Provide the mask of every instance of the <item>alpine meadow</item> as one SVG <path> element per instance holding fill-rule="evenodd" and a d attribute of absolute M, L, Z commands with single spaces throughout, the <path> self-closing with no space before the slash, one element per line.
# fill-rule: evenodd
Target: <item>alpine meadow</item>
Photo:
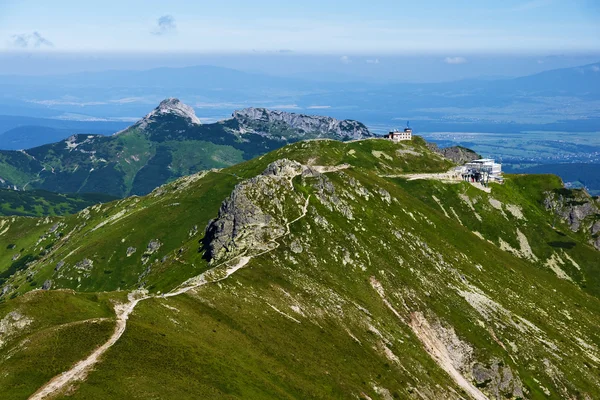
<path fill-rule="evenodd" d="M 71 0 L 16 2 L 0 2 L 0 400 L 145 400 L 226 399 L 485 400 L 600 399 L 600 34 L 600 7 L 588 0 L 446 2 L 433 0 L 418 2 L 305 0 L 294 3 L 225 1 L 218 3 L 149 0 L 76 2 Z"/>

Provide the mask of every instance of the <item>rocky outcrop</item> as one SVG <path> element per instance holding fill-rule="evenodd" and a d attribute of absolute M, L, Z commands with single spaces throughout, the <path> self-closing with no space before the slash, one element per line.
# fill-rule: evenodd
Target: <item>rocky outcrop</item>
<path fill-rule="evenodd" d="M 178 98 L 169 98 L 164 100 L 151 112 L 133 126 L 143 130 L 149 125 L 158 121 L 162 117 L 171 115 L 185 119 L 190 125 L 201 125 L 201 121 L 197 117 L 193 108 L 183 103 Z"/>
<path fill-rule="evenodd" d="M 303 173 L 308 168 L 297 162 L 283 159 L 270 164 L 261 175 L 238 184 L 230 195 L 222 204 L 217 218 L 209 222 L 205 232 L 204 245 L 206 257 L 212 261 L 219 261 L 237 256 L 249 250 L 260 250 L 268 248 L 271 240 L 282 235 L 286 230 L 287 214 L 290 207 L 302 203 L 302 197 L 293 190 L 290 179 Z"/>
<path fill-rule="evenodd" d="M 137 249 L 133 247 L 128 247 L 126 251 L 126 256 L 129 257 L 133 255 L 135 252 L 136 254 Z"/>
<path fill-rule="evenodd" d="M 374 136 L 363 123 L 352 120 L 339 120 L 330 117 L 314 116 L 270 110 L 263 108 L 247 108 L 233 113 L 232 119 L 238 123 L 237 133 L 241 134 L 248 133 L 254 133 L 286 140 L 293 138 L 303 139 L 320 138 L 327 138 L 344 140 L 357 139 L 362 139 Z"/>
<path fill-rule="evenodd" d="M 590 242 L 596 249 L 600 250 L 600 199 L 591 197 L 584 189 L 562 189 L 546 192 L 543 202 L 545 208 L 550 211 L 558 218 L 566 223 L 572 231 L 577 232 L 582 230 L 590 235 Z"/>
<path fill-rule="evenodd" d="M 87 271 L 91 271 L 93 267 L 93 261 L 89 259 L 86 258 L 81 261 L 75 264 L 75 268 L 79 270 Z"/>
<path fill-rule="evenodd" d="M 499 361 L 494 361 L 488 368 L 480 363 L 475 363 L 472 368 L 472 373 L 476 386 L 488 394 L 489 397 L 499 400 L 506 398 L 524 398 L 523 387 L 519 377 L 514 375 L 510 367 L 504 365 Z"/>
<path fill-rule="evenodd" d="M 457 164 L 461 165 L 474 160 L 482 158 L 475 152 L 467 148 L 459 146 L 455 146 L 444 148 L 439 148 L 437 144 L 433 143 L 427 143 L 427 147 L 432 151 L 452 161 Z"/>

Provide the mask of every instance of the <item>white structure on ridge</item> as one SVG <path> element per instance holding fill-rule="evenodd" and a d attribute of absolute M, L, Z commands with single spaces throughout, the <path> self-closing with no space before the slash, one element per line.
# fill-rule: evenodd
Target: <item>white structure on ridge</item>
<path fill-rule="evenodd" d="M 502 164 L 496 163 L 494 159 L 478 159 L 467 163 L 463 166 L 456 169 L 457 173 L 461 174 L 463 179 L 473 182 L 480 182 L 487 183 L 490 179 L 496 181 L 501 182 L 503 181 L 502 174 Z"/>
<path fill-rule="evenodd" d="M 383 137 L 387 139 L 396 142 L 410 140 L 412 140 L 412 130 L 409 125 L 410 124 L 407 124 L 407 128 L 404 129 L 404 131 L 395 130 L 390 132 L 389 134 Z"/>

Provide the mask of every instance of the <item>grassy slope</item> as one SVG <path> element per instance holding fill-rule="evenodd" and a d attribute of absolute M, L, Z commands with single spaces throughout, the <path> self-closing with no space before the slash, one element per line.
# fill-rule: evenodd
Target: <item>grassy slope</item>
<path fill-rule="evenodd" d="M 366 394 L 379 399 L 376 387 L 386 388 L 395 397 L 455 398 L 462 391 L 436 366 L 408 325 L 413 312 L 422 312 L 432 325 L 452 326 L 459 338 L 473 348 L 472 359 L 487 365 L 499 360 L 520 376 L 530 398 L 560 397 L 576 393 L 598 397 L 599 362 L 594 357 L 600 345 L 596 328 L 600 323 L 598 255 L 575 234 L 550 229 L 550 216 L 540 207 L 541 192 L 559 184 L 553 177 L 508 177 L 505 186 L 494 186 L 491 197 L 503 203 L 503 212 L 492 207 L 487 194 L 465 183 L 453 184 L 379 177 L 397 171 L 441 171 L 451 164 L 424 151 L 419 139 L 411 147 L 424 155 L 396 154 L 396 144 L 377 140 L 348 143 L 321 141 L 294 144 L 253 160 L 206 176 L 175 182 L 145 198 L 134 198 L 93 208 L 86 213 L 63 219 L 64 243 L 58 242 L 46 259 L 33 266 L 34 277 L 18 276 L 11 281 L 22 292 L 32 289 L 31 279 L 39 286 L 46 279 L 53 279 L 57 287 L 72 287 L 84 291 L 132 289 L 142 282 L 153 291 L 164 291 L 208 268 L 198 251 L 203 226 L 216 215 L 220 202 L 239 180 L 257 175 L 272 161 L 285 157 L 320 165 L 351 164 L 354 168 L 327 175 L 341 200 L 354 212 L 354 221 L 316 199 L 315 178 L 295 179 L 295 189 L 304 195 L 312 193 L 308 216 L 292 226 L 291 236 L 280 240 L 282 247 L 251 261 L 250 265 L 222 283 L 206 286 L 191 295 L 142 302 L 131 318 L 126 333 L 72 397 L 79 398 L 180 398 L 185 397 L 230 398 L 327 398 Z M 526 236 L 538 261 L 532 261 L 498 249 L 499 237 L 518 249 L 517 228 Z M 543 264 L 554 252 L 566 261 L 566 252 L 582 270 L 567 262 L 562 266 L 575 282 L 560 279 Z M 164 244 L 147 265 L 141 265 L 142 253 L 150 239 L 158 239 Z M 401 319 L 389 310 L 370 284 L 372 277 L 381 282 L 387 299 Z M 86 256 L 95 262 L 89 277 L 71 267 Z M 505 209 L 507 204 L 519 204 L 526 220 L 518 219 Z M 460 195 L 475 199 L 480 222 Z M 27 229 L 36 237 L 55 221 Z M 0 240 L 11 241 L 18 232 L 13 224 Z M 121 218 L 92 231 L 98 224 L 123 211 Z M 551 243 L 567 240 L 576 244 L 568 249 Z M 124 254 L 130 245 L 138 249 L 129 259 Z M 58 273 L 52 272 L 59 259 L 66 264 Z M 379 192 L 383 189 L 394 199 L 389 204 Z M 293 241 L 302 246 L 301 253 L 291 251 Z M 151 264 L 151 270 L 140 280 L 139 275 Z M 449 218 L 432 197 L 440 199 Z M 487 299 L 491 302 L 474 303 L 472 298 Z M 356 182 L 370 193 L 367 199 Z M 492 243 L 471 233 L 477 231 Z M 6 301 L 7 307 L 22 298 Z"/>
<path fill-rule="evenodd" d="M 77 361 L 85 357 L 96 347 L 108 339 L 114 327 L 114 314 L 107 295 L 75 294 L 71 292 L 55 291 L 51 292 L 32 292 L 8 302 L 0 304 L 0 317 L 12 312 L 16 312 L 27 317 L 31 321 L 25 328 L 9 330 L 9 335 L 3 335 L 0 346 L 0 362 L 2 369 L 0 376 L 0 391 L 3 399 L 21 399 L 26 398 L 54 376 L 67 369 Z M 121 299 L 119 295 L 112 296 Z"/>
<path fill-rule="evenodd" d="M 89 206 L 99 203 L 115 200 L 113 196 L 98 194 L 85 194 L 79 195 L 59 194 L 40 190 L 28 191 L 22 191 L 4 190 L 0 189 L 0 215 L 5 216 L 55 216 L 75 213 Z"/>
<path fill-rule="evenodd" d="M 233 122 L 229 121 L 199 126 L 191 126 L 186 119 L 164 114 L 143 129 L 136 125 L 117 135 L 110 136 L 88 135 L 74 135 L 75 140 L 69 139 L 23 151 L 0 151 L 0 176 L 3 186 L 34 188 L 63 193 L 105 193 L 120 197 L 131 195 L 144 195 L 161 185 L 197 171 L 231 166 L 282 146 L 287 142 L 248 132 L 243 138 L 232 133 L 229 129 Z M 271 132 L 275 135 L 286 127 L 273 127 Z M 288 138 L 289 142 L 301 139 L 296 135 Z"/>

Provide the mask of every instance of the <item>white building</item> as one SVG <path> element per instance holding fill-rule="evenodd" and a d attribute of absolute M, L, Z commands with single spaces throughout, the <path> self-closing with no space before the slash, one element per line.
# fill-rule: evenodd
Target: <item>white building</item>
<path fill-rule="evenodd" d="M 411 128 L 407 128 L 403 131 L 395 130 L 384 136 L 385 139 L 391 140 L 395 142 L 410 140 L 412 140 L 412 130 Z"/>
<path fill-rule="evenodd" d="M 461 172 L 464 178 L 468 178 L 473 179 L 477 181 L 490 179 L 498 181 L 502 181 L 502 165 L 496 162 L 492 159 L 477 159 L 479 160 L 474 160 L 466 164 L 461 168 Z"/>
<path fill-rule="evenodd" d="M 500 175 L 502 172 L 502 167 L 500 163 L 496 163 L 494 159 L 477 159 L 479 160 L 474 160 L 466 164 L 467 169 L 478 171 L 483 171 L 487 172 L 491 175 Z"/>

